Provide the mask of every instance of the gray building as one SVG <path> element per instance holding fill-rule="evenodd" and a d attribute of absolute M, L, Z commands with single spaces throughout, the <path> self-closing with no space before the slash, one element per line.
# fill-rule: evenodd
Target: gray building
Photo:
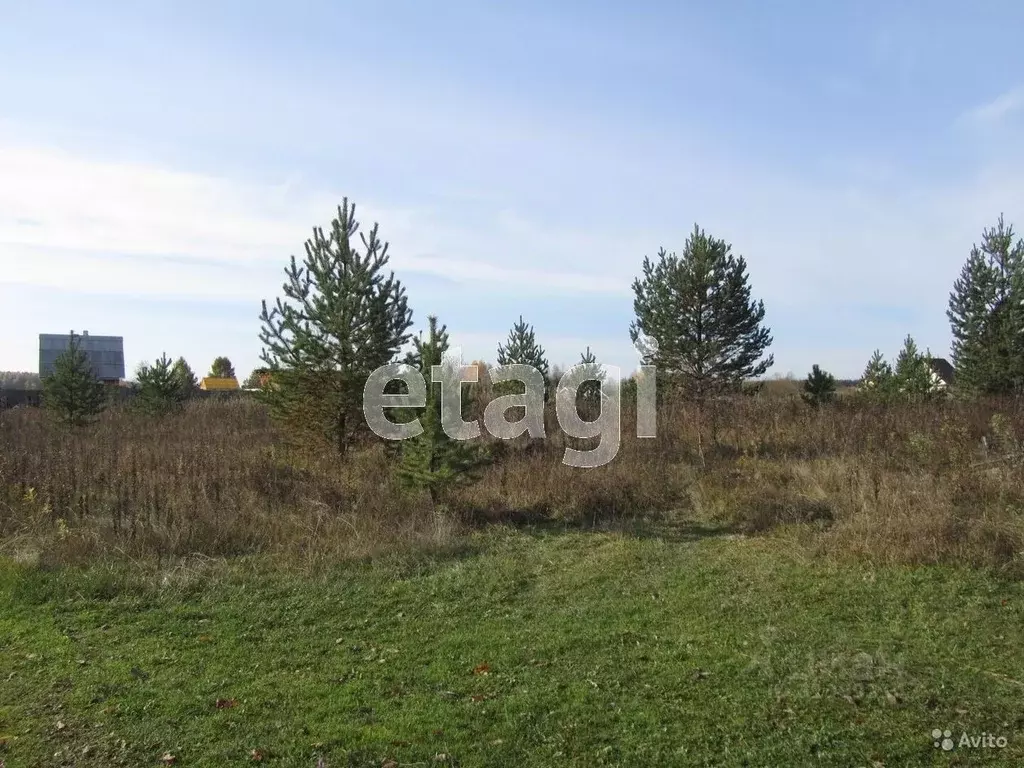
<path fill-rule="evenodd" d="M 125 365 L 123 337 L 107 336 L 90 336 L 86 330 L 81 334 L 39 334 L 39 371 L 41 378 L 53 373 L 55 363 L 58 357 L 69 348 L 72 336 L 74 335 L 81 351 L 85 353 L 97 378 L 105 382 L 116 383 L 125 378 Z"/>

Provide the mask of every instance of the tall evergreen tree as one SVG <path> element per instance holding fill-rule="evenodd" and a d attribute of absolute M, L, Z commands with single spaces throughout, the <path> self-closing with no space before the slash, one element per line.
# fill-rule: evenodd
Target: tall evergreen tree
<path fill-rule="evenodd" d="M 225 356 L 218 356 L 213 362 L 208 376 L 216 378 L 235 378 L 236 376 L 234 368 L 229 358 Z"/>
<path fill-rule="evenodd" d="M 956 369 L 957 387 L 969 393 L 1002 394 L 1021 391 L 1024 380 L 1024 241 L 1016 237 L 1012 225 L 1008 226 L 1001 215 L 997 225 L 984 231 L 981 245 L 975 245 L 951 291 L 947 312 L 952 332 L 952 361 Z"/>
<path fill-rule="evenodd" d="M 136 407 L 151 415 L 163 415 L 175 409 L 183 401 L 183 396 L 180 379 L 175 375 L 172 360 L 163 354 L 153 364 L 143 363 L 138 367 L 136 374 L 138 389 L 135 400 Z"/>
<path fill-rule="evenodd" d="M 175 362 L 172 368 L 172 373 L 179 389 L 179 399 L 184 400 L 193 397 L 198 387 L 198 379 L 184 357 L 179 357 Z"/>
<path fill-rule="evenodd" d="M 541 373 L 546 383 L 549 379 L 550 370 L 544 349 L 537 343 L 534 328 L 520 316 L 519 321 L 513 325 L 505 345 L 499 344 L 497 350 L 497 361 L 499 366 L 503 366 L 515 364 L 531 366 Z M 524 391 L 523 386 L 515 382 L 501 382 L 495 389 L 500 392 L 512 392 L 519 393 Z M 548 397 L 548 392 L 546 387 L 543 396 L 546 403 Z"/>
<path fill-rule="evenodd" d="M 42 404 L 58 421 L 69 426 L 82 426 L 94 420 L 102 411 L 107 403 L 103 384 L 97 380 L 85 352 L 81 350 L 78 336 L 72 335 L 67 349 L 57 357 L 52 374 L 42 378 Z"/>
<path fill-rule="evenodd" d="M 745 258 L 734 256 L 728 243 L 710 236 L 696 226 L 686 242 L 681 257 L 661 249 L 656 262 L 644 258 L 642 279 L 638 278 L 633 283 L 635 320 L 630 327 L 630 338 L 641 353 L 643 365 L 655 365 L 661 375 L 669 374 L 687 395 L 699 401 L 717 392 L 740 390 L 744 380 L 763 375 L 774 363 L 773 355 L 763 356 L 773 340 L 769 328 L 762 326 L 765 314 L 763 301 L 752 301 Z"/>
<path fill-rule="evenodd" d="M 420 435 L 403 441 L 399 476 L 407 485 L 427 489 L 436 512 L 440 512 L 440 506 L 450 489 L 475 477 L 473 471 L 483 460 L 475 444 L 451 438 L 443 429 L 441 395 L 442 383 L 432 383 L 432 366 L 446 366 L 446 376 L 458 377 L 455 368 L 444 356 L 450 346 L 446 326 L 438 326 L 438 318 L 430 315 L 427 339 L 414 339 L 415 350 L 414 355 L 419 364 L 419 369 L 427 383 L 426 406 L 417 413 L 423 429 Z"/>
<path fill-rule="evenodd" d="M 305 245 L 306 255 L 301 267 L 292 255 L 283 293 L 272 310 L 263 301 L 260 338 L 264 347 L 261 356 L 273 375 L 273 385 L 261 392 L 274 417 L 297 432 L 318 435 L 330 441 L 344 455 L 356 432 L 365 424 L 361 409 L 363 386 L 372 371 L 394 361 L 401 347 L 409 340 L 412 317 L 401 281 L 383 271 L 389 260 L 388 244 L 379 240 L 377 223 L 367 235 L 359 232 L 365 253 L 361 254 L 351 241 L 358 230 L 354 207 L 345 198 L 327 236 L 319 226 Z"/>

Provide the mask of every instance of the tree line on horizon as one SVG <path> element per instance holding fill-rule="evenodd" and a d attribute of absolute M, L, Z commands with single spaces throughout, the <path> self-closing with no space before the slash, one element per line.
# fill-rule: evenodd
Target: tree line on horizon
<path fill-rule="evenodd" d="M 353 205 L 345 198 L 327 232 L 315 226 L 301 262 L 291 256 L 281 294 L 271 306 L 264 300 L 259 318 L 262 367 L 246 383 L 257 387 L 274 420 L 291 435 L 326 441 L 342 457 L 366 425 L 362 413 L 362 389 L 372 370 L 401 361 L 430 377 L 431 366 L 442 364 L 448 351 L 448 332 L 435 313 L 428 316 L 426 335 L 412 336 L 413 316 L 403 283 L 387 267 L 390 257 L 376 222 L 368 232 L 360 231 Z M 632 286 L 634 318 L 627 330 L 645 365 L 657 368 L 659 389 L 700 405 L 710 398 L 750 391 L 749 380 L 763 376 L 774 364 L 764 303 L 753 296 L 745 258 L 734 254 L 731 245 L 695 225 L 679 254 L 661 248 L 654 259 L 646 257 Z M 947 315 L 953 335 L 954 395 L 1018 395 L 1024 385 L 1024 243 L 1001 217 L 973 248 L 949 296 Z M 404 415 L 427 421 L 422 433 L 400 445 L 401 474 L 439 499 L 443 487 L 471 474 L 472 465 L 486 460 L 465 446 L 456 450 L 440 425 L 439 383 L 429 385 L 426 405 Z M 857 393 L 866 400 L 884 403 L 948 396 L 932 367 L 930 351 L 921 352 L 909 334 L 893 365 L 877 349 L 867 363 Z M 59 360 L 54 373 L 43 381 L 45 403 L 62 421 L 79 426 L 94 418 L 105 405 L 100 386 L 92 379 L 84 353 L 73 346 Z M 152 365 L 143 364 L 137 372 L 139 406 L 154 414 L 169 412 L 197 386 L 196 376 L 183 358 L 173 362 L 165 354 Z M 549 380 L 551 368 L 532 326 L 521 316 L 497 351 L 498 365 L 529 364 Z M 819 408 L 836 399 L 836 379 L 815 364 L 804 383 L 802 399 Z M 581 354 L 582 375 L 569 383 L 583 399 L 599 399 L 603 369 L 589 348 Z M 522 398 L 522 385 L 505 381 L 495 394 Z M 217 358 L 210 375 L 235 375 L 229 359 Z M 400 382 L 392 382 L 390 394 L 401 394 Z M 542 392 L 545 402 L 557 382 Z"/>

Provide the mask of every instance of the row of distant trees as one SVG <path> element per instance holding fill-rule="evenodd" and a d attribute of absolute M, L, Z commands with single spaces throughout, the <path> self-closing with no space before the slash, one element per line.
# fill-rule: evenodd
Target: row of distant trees
<path fill-rule="evenodd" d="M 0 389 L 13 390 L 42 390 L 42 380 L 39 373 L 33 372 L 11 371 L 0 371 Z M 193 371 L 184 358 L 180 356 L 172 365 L 175 375 L 186 384 L 190 382 L 193 387 L 198 387 L 198 381 Z M 222 356 L 215 359 L 208 375 L 212 377 L 235 378 L 235 370 L 229 358 Z"/>
<path fill-rule="evenodd" d="M 882 401 L 954 395 L 962 397 L 989 396 L 1019 396 L 1024 390 L 1024 242 L 1001 215 L 995 226 L 983 230 L 980 244 L 974 245 L 949 295 L 947 313 L 952 335 L 951 361 L 955 374 L 954 387 L 948 389 L 932 367 L 930 351 L 921 352 L 912 337 L 907 337 L 893 366 L 876 349 L 863 372 L 860 390 L 865 397 Z"/>
<path fill-rule="evenodd" d="M 34 372 L 8 371 L 0 371 L 0 390 L 20 390 L 29 391 L 41 389 L 42 384 L 39 374 Z"/>
<path fill-rule="evenodd" d="M 365 426 L 362 410 L 363 387 L 372 370 L 401 361 L 419 370 L 429 382 L 431 370 L 448 352 L 448 331 L 435 315 L 429 316 L 425 335 L 412 336 L 413 317 L 403 283 L 389 269 L 388 243 L 380 239 L 377 223 L 369 232 L 360 232 L 353 205 L 344 200 L 328 231 L 315 227 L 301 263 L 291 256 L 282 293 L 271 306 L 264 300 L 260 316 L 263 370 L 250 377 L 278 423 L 299 440 L 324 439 L 343 456 Z M 695 226 L 679 255 L 661 249 L 654 259 L 646 258 L 633 285 L 635 317 L 628 330 L 645 366 L 655 366 L 660 386 L 700 405 L 713 396 L 744 391 L 750 380 L 763 376 L 775 362 L 768 350 L 773 341 L 762 301 L 753 298 L 744 257 L 733 254 L 731 245 Z M 948 313 L 954 339 L 952 355 L 957 374 L 957 395 L 1019 393 L 1024 379 L 1024 246 L 1001 217 L 996 227 L 984 231 L 981 245 L 975 245 L 950 295 Z M 452 447 L 440 423 L 439 385 L 430 385 L 426 404 L 399 417 L 420 417 L 423 433 L 401 444 L 403 475 L 436 494 L 477 460 Z M 877 350 L 865 368 L 859 395 L 883 401 L 932 397 L 943 391 L 929 356 L 908 336 L 893 366 Z M 162 411 L 196 384 L 184 359 L 172 364 L 166 356 L 137 372 L 142 406 Z M 531 325 L 520 317 L 496 352 L 498 365 L 525 364 L 550 379 L 550 365 Z M 816 364 L 805 381 L 804 400 L 818 407 L 835 399 L 835 378 Z M 603 370 L 589 348 L 580 355 L 584 373 L 573 382 L 592 398 L 599 395 Z M 495 390 L 511 407 L 523 405 L 524 385 L 508 381 Z M 403 385 L 395 380 L 390 391 L 397 395 Z M 214 375 L 226 372 L 215 364 Z"/>
<path fill-rule="evenodd" d="M 112 392 L 96 378 L 79 338 L 72 335 L 68 349 L 56 359 L 53 374 L 42 379 L 43 404 L 59 422 L 72 426 L 83 426 L 94 420 L 111 402 Z M 167 413 L 194 396 L 199 389 L 199 382 L 194 372 L 182 356 L 174 362 L 165 353 L 153 363 L 144 362 L 138 366 L 132 386 L 135 391 L 133 406 L 148 413 L 156 415 Z M 210 377 L 234 378 L 236 373 L 228 357 L 215 358 L 210 370 Z"/>
<path fill-rule="evenodd" d="M 345 200 L 327 233 L 316 227 L 301 264 L 292 256 L 282 294 L 271 309 L 265 301 L 261 317 L 262 357 L 275 382 L 265 396 L 278 420 L 297 429 L 318 431 L 343 453 L 359 427 L 362 385 L 373 369 L 396 360 L 411 337 L 412 315 L 402 283 L 387 269 L 389 245 L 380 239 L 377 225 L 361 236 L 362 253 L 353 245 L 358 229 L 354 207 Z M 633 283 L 635 318 L 628 331 L 645 364 L 656 367 L 664 383 L 697 403 L 723 393 L 742 391 L 745 382 L 764 375 L 775 362 L 768 350 L 773 340 L 762 301 L 753 299 L 744 258 L 733 254 L 730 244 L 695 227 L 679 255 L 661 249 L 655 259 L 644 258 L 642 273 Z M 1023 245 L 1001 218 L 997 226 L 984 232 L 981 246 L 975 246 L 949 299 L 949 316 L 954 338 L 952 358 L 958 374 L 957 392 L 966 395 L 1018 392 L 1024 370 Z M 876 350 L 865 370 L 860 394 L 879 400 L 926 398 L 942 393 L 944 383 L 932 369 L 930 353 L 908 336 L 893 366 Z M 549 365 L 531 327 L 520 316 L 506 344 L 498 347 L 498 364 L 525 363 L 547 374 Z M 819 406 L 834 398 L 835 378 L 815 365 L 805 384 L 805 400 Z M 596 371 L 601 367 L 588 349 L 582 360 Z M 430 329 L 425 344 L 443 341 Z M 413 355 L 406 362 L 423 366 Z"/>

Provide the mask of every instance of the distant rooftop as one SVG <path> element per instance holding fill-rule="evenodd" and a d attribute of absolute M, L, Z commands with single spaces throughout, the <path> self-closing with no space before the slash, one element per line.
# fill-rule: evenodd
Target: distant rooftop
<path fill-rule="evenodd" d="M 240 388 L 236 377 L 211 377 L 204 377 L 200 383 L 199 388 L 205 391 L 228 390 L 236 390 Z"/>
<path fill-rule="evenodd" d="M 123 337 L 117 336 L 94 336 L 85 331 L 81 334 L 73 334 L 80 348 L 85 354 L 97 378 L 106 381 L 119 381 L 125 378 L 125 363 Z M 52 374 L 57 358 L 70 347 L 72 333 L 67 334 L 39 334 L 39 371 L 41 377 Z"/>

